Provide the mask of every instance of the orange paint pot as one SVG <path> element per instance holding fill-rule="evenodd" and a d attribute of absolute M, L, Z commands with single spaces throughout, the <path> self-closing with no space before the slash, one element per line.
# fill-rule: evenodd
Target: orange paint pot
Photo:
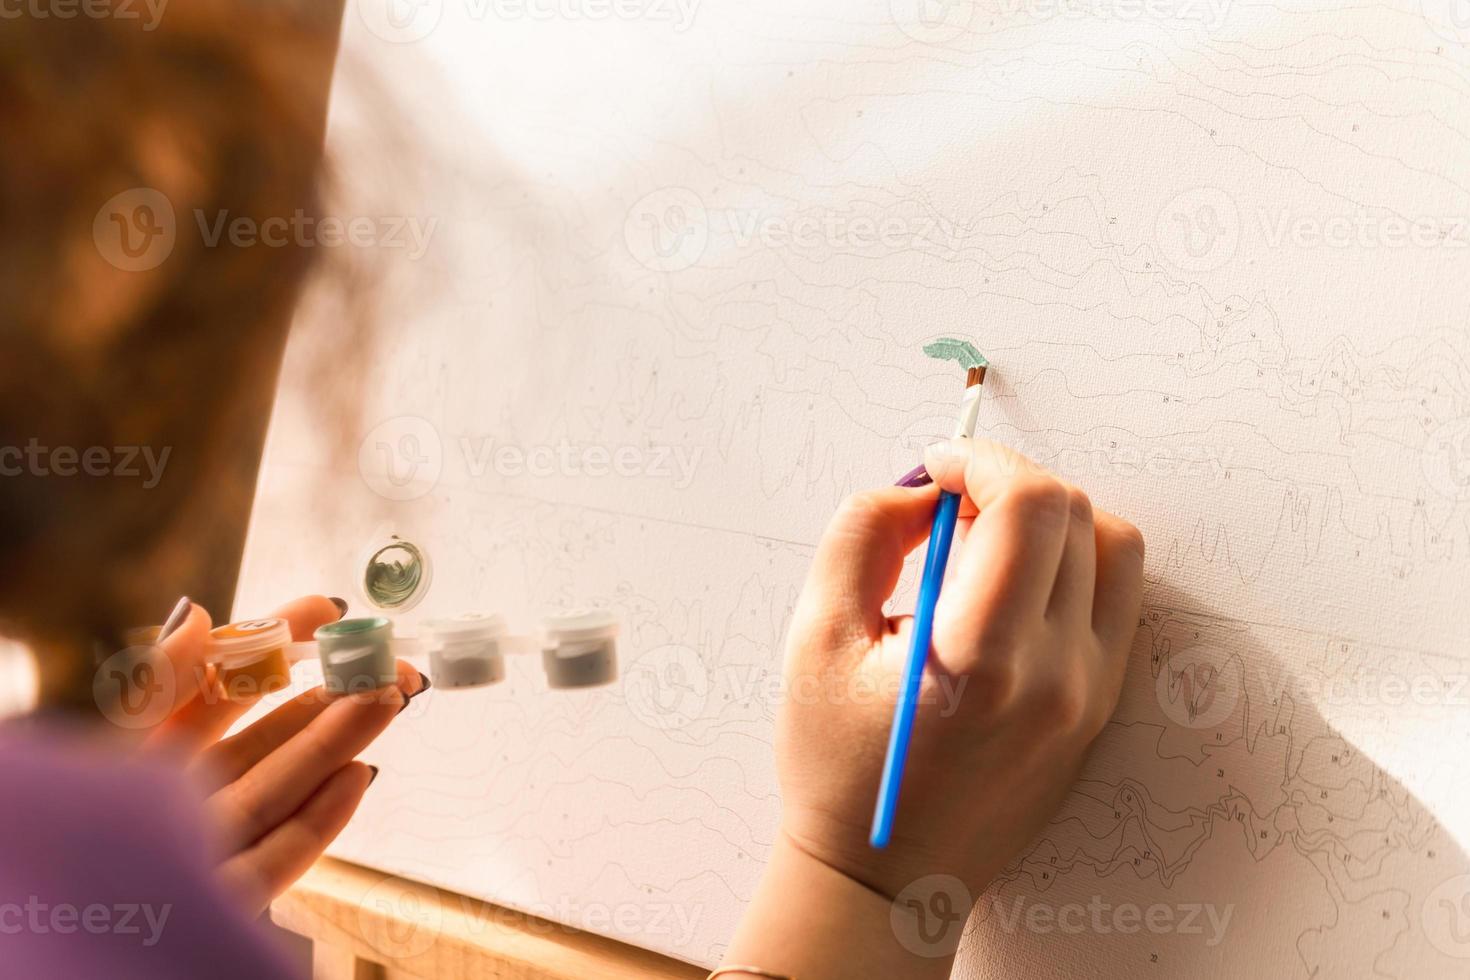
<path fill-rule="evenodd" d="M 211 631 L 209 661 L 216 666 L 218 679 L 227 698 L 232 701 L 249 703 L 288 686 L 290 682 L 290 667 L 286 650 L 291 641 L 290 626 L 283 618 L 244 621 L 219 627 Z"/>

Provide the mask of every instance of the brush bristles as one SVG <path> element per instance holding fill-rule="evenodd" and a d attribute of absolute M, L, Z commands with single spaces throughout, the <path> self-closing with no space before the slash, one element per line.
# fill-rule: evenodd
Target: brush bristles
<path fill-rule="evenodd" d="M 987 369 L 984 365 L 968 368 L 966 387 L 978 386 L 983 384 Z"/>

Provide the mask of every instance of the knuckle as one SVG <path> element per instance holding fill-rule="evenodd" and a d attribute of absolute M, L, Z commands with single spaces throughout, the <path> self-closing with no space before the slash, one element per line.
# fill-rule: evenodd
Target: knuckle
<path fill-rule="evenodd" d="M 844 499 L 838 509 L 837 516 L 839 523 L 845 525 L 861 525 L 879 518 L 882 510 L 880 492 L 873 490 L 864 490 L 852 494 Z"/>
<path fill-rule="evenodd" d="M 1085 712 L 1082 720 L 1081 733 L 1089 742 L 1097 737 L 1104 729 L 1111 718 L 1116 705 L 1116 700 L 1104 699 L 1099 698 L 1093 701 L 1089 710 Z"/>
<path fill-rule="evenodd" d="M 1118 547 L 1123 550 L 1134 552 L 1140 561 L 1145 557 L 1146 545 L 1142 532 L 1132 523 L 1119 519 L 1112 533 Z"/>
<path fill-rule="evenodd" d="M 973 689 L 982 711 L 988 712 L 1013 702 L 1020 680 L 1015 660 L 1009 656 L 992 654 L 981 658 L 970 671 Z"/>
<path fill-rule="evenodd" d="M 1040 681 L 1029 694 L 1030 707 L 1045 721 L 1051 730 L 1064 734 L 1080 733 L 1088 724 L 1094 708 L 1087 686 L 1074 678 L 1063 676 L 1049 676 Z"/>
<path fill-rule="evenodd" d="M 1089 496 L 1080 488 L 1072 486 L 1067 488 L 1068 509 L 1072 520 L 1082 524 L 1091 524 L 1094 519 L 1093 507 Z"/>
<path fill-rule="evenodd" d="M 1058 481 L 1048 476 L 1031 475 L 1018 478 L 1012 485 L 1007 494 L 1011 506 L 1022 519 L 1031 522 L 1045 522 L 1051 524 L 1060 524 L 1066 519 L 1070 503 L 1068 490 Z"/>
<path fill-rule="evenodd" d="M 978 619 L 974 626 L 975 643 L 982 656 L 990 658 L 1009 656 L 1011 651 L 1021 645 L 1024 634 L 1024 626 L 1016 617 L 1002 614 L 1001 611 L 992 611 Z"/>

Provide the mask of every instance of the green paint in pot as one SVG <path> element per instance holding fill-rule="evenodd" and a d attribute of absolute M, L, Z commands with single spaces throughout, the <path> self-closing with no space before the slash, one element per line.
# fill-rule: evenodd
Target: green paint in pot
<path fill-rule="evenodd" d="M 424 554 L 415 544 L 395 537 L 392 542 L 383 546 L 371 555 L 364 573 L 363 588 L 368 600 L 380 608 L 397 609 L 410 606 L 418 593 L 427 583 L 427 565 Z"/>
<path fill-rule="evenodd" d="M 322 626 L 313 634 L 318 645 L 325 687 L 332 693 L 353 693 L 387 686 L 397 682 L 397 671 L 392 649 L 393 630 L 391 621 L 383 617 L 366 617 L 342 620 Z"/>

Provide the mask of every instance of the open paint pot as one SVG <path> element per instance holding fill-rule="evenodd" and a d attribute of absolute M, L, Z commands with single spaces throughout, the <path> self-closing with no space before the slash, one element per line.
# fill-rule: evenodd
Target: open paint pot
<path fill-rule="evenodd" d="M 427 624 L 430 635 L 429 657 L 432 682 L 436 688 L 448 689 L 480 687 L 502 681 L 506 675 L 505 657 L 507 638 L 507 627 L 504 619 L 499 615 L 468 614 L 457 617 L 433 621 Z"/>
<path fill-rule="evenodd" d="M 617 638 L 620 628 L 614 614 L 606 610 L 584 610 L 545 618 L 542 622 L 542 656 L 549 687 L 559 689 L 582 688 L 612 683 L 617 677 Z"/>
<path fill-rule="evenodd" d="M 209 661 L 216 666 L 218 679 L 228 700 L 247 703 L 286 687 L 290 684 L 290 670 L 286 650 L 291 641 L 290 626 L 283 618 L 244 621 L 215 628 L 210 633 Z"/>
<path fill-rule="evenodd" d="M 383 617 L 368 617 L 342 620 L 324 625 L 315 632 L 322 669 L 324 686 L 331 693 L 350 693 L 376 689 L 397 683 L 397 670 L 392 648 L 393 630 L 391 621 Z"/>

